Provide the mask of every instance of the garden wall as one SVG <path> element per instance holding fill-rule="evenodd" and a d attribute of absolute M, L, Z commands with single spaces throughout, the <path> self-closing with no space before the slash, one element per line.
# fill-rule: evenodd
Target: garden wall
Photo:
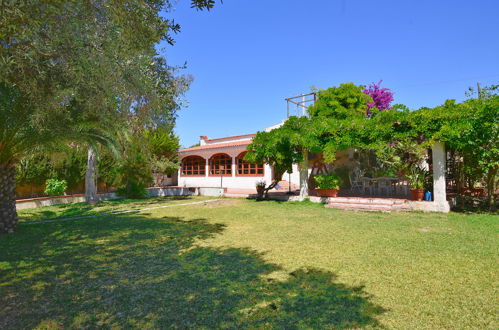
<path fill-rule="evenodd" d="M 26 184 L 23 184 L 16 186 L 16 199 L 27 199 L 40 198 L 47 197 L 45 193 L 45 184 L 40 185 Z M 70 189 L 67 189 L 66 194 L 69 195 L 75 195 L 84 194 L 85 189 L 84 186 L 84 182 L 80 182 L 77 186 Z M 98 191 L 104 193 L 108 193 L 113 192 L 117 189 L 108 186 L 103 183 L 99 182 L 98 185 Z"/>
<path fill-rule="evenodd" d="M 16 206 L 17 210 L 62 204 L 84 202 L 85 198 L 84 194 L 76 194 L 72 195 L 62 196 L 42 197 L 23 199 L 18 199 L 16 202 Z M 216 196 L 220 196 L 220 188 L 193 188 L 177 187 L 159 188 L 155 188 L 148 188 L 148 197 L 173 196 L 188 196 L 193 195 Z M 121 198 L 115 193 L 102 193 L 98 195 L 99 201 L 116 199 Z"/>
<path fill-rule="evenodd" d="M 26 199 L 21 199 L 16 201 L 16 206 L 17 210 L 27 209 L 60 204 L 76 203 L 85 201 L 85 197 L 84 194 L 75 194 L 77 195 L 60 196 L 46 197 L 42 197 Z M 119 197 L 114 193 L 104 193 L 102 194 L 98 194 L 99 201 L 112 199 L 116 199 Z"/>

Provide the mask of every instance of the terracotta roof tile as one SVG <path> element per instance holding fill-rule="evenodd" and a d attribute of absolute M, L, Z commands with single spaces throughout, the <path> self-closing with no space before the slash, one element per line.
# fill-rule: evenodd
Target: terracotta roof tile
<path fill-rule="evenodd" d="M 238 141 L 223 143 L 221 143 L 206 145 L 194 147 L 182 149 L 178 151 L 179 153 L 195 151 L 199 151 L 208 149 L 225 148 L 237 146 L 243 146 L 248 145 L 253 141 L 249 140 L 240 140 L 242 141 Z"/>
<path fill-rule="evenodd" d="M 256 136 L 256 133 L 250 133 L 252 134 L 247 134 L 234 136 L 230 136 L 221 138 L 217 138 L 211 139 L 205 136 L 201 136 L 201 138 L 205 138 L 203 139 L 208 142 L 219 141 L 228 140 L 238 138 L 252 138 Z"/>

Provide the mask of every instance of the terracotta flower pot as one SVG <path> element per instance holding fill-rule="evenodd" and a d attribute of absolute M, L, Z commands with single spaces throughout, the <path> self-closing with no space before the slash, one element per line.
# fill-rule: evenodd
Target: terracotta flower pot
<path fill-rule="evenodd" d="M 318 197 L 337 197 L 338 193 L 338 189 L 322 189 L 318 188 L 316 189 Z"/>
<path fill-rule="evenodd" d="M 413 200 L 422 201 L 424 197 L 424 189 L 411 189 L 412 198 Z"/>
<path fill-rule="evenodd" d="M 479 196 L 481 197 L 486 196 L 486 192 L 485 191 L 483 188 L 473 188 L 472 191 L 472 196 Z"/>

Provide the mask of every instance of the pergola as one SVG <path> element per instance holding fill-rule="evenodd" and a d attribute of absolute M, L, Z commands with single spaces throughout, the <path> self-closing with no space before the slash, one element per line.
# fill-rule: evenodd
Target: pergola
<path fill-rule="evenodd" d="M 437 142 L 432 145 L 432 156 L 433 164 L 432 168 L 433 174 L 433 201 L 418 202 L 414 202 L 415 209 L 426 211 L 442 212 L 446 213 L 450 211 L 450 206 L 446 194 L 446 181 L 445 177 L 446 171 L 446 156 L 445 143 Z M 304 199 L 309 197 L 309 190 L 308 181 L 310 173 L 309 174 L 308 158 L 300 165 L 300 199 Z"/>

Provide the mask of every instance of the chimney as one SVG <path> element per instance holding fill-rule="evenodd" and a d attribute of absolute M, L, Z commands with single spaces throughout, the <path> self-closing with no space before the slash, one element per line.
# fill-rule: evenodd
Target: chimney
<path fill-rule="evenodd" d="M 206 143 L 207 145 L 206 140 L 208 140 L 208 137 L 206 136 L 200 136 L 200 146 L 206 145 Z"/>

